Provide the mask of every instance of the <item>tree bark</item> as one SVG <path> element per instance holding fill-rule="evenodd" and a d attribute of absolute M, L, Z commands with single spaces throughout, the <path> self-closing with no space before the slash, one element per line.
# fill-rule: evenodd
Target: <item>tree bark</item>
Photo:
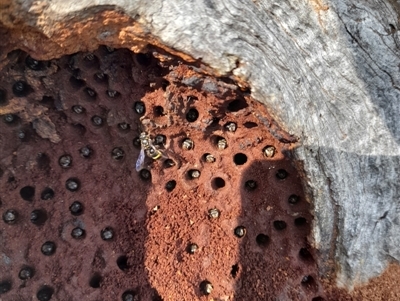
<path fill-rule="evenodd" d="M 82 50 L 90 50 L 101 44 L 130 48 L 138 52 L 149 43 L 188 60 L 197 61 L 206 66 L 209 73 L 232 77 L 240 84 L 250 87 L 252 96 L 266 105 L 272 115 L 286 131 L 298 138 L 299 146 L 295 151 L 295 156 L 301 163 L 309 199 L 313 206 L 314 221 L 311 239 L 320 254 L 320 271 L 323 276 L 332 277 L 336 275 L 338 284 L 350 288 L 380 274 L 390 262 L 398 262 L 400 258 L 400 181 L 400 123 L 399 22 L 400 5 L 395 0 L 329 0 L 289 1 L 267 0 L 254 1 L 222 0 L 165 1 L 121 0 L 92 0 L 68 1 L 62 0 L 24 1 L 6 0 L 0 10 L 3 33 L 9 37 L 8 48 L 22 48 L 38 58 L 49 58 Z"/>

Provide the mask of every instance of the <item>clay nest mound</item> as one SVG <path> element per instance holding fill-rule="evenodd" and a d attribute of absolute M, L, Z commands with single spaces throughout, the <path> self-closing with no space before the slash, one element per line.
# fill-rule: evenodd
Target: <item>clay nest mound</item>
<path fill-rule="evenodd" d="M 206 300 L 323 300 L 322 288 L 318 278 L 314 252 L 307 242 L 312 220 L 309 205 L 304 196 L 300 178 L 290 154 L 295 145 L 294 139 L 279 129 L 262 105 L 252 99 L 247 91 L 240 90 L 230 79 L 208 77 L 199 73 L 196 68 L 175 60 L 159 61 L 157 51 L 141 54 L 103 46 L 92 53 L 77 53 L 49 61 L 38 61 L 22 51 L 11 52 L 0 74 L 0 190 L 2 221 L 0 227 L 2 259 L 0 263 L 1 274 L 0 293 L 4 300 Z M 144 135 L 149 146 L 144 145 Z"/>

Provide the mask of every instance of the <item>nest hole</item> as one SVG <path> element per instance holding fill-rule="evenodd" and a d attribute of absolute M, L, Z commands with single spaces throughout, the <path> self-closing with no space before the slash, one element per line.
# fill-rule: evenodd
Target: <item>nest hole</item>
<path fill-rule="evenodd" d="M 128 261 L 128 257 L 124 255 L 117 257 L 117 265 L 120 270 L 125 271 L 128 269 L 129 269 Z"/>
<path fill-rule="evenodd" d="M 47 301 L 51 300 L 54 293 L 54 289 L 52 287 L 45 285 L 46 286 L 42 286 L 37 293 L 37 295 L 36 296 L 39 301 Z"/>
<path fill-rule="evenodd" d="M 231 101 L 228 105 L 227 109 L 232 112 L 237 112 L 244 109 L 248 107 L 248 106 L 247 102 L 243 99 L 237 99 L 232 101 Z"/>
<path fill-rule="evenodd" d="M 90 287 L 95 288 L 100 288 L 101 283 L 102 279 L 101 275 L 99 273 L 95 273 L 90 279 L 89 284 Z"/>
<path fill-rule="evenodd" d="M 245 154 L 241 153 L 237 153 L 236 155 L 235 153 L 233 160 L 236 165 L 242 165 L 246 163 L 247 161 L 247 156 Z"/>
<path fill-rule="evenodd" d="M 295 226 L 299 226 L 297 227 L 303 226 L 307 224 L 307 222 L 306 218 L 302 217 L 299 217 L 295 219 L 294 222 Z"/>
<path fill-rule="evenodd" d="M 259 247 L 264 247 L 268 246 L 270 239 L 268 235 L 264 234 L 261 233 L 256 236 L 256 241 L 257 245 L 261 246 Z"/>
<path fill-rule="evenodd" d="M 198 119 L 199 115 L 199 113 L 197 109 L 195 108 L 190 108 L 186 115 L 186 120 L 191 123 L 196 121 Z"/>
<path fill-rule="evenodd" d="M 34 197 L 35 193 L 35 188 L 32 186 L 26 186 L 20 189 L 20 195 L 22 199 L 28 201 L 32 201 Z"/>
<path fill-rule="evenodd" d="M 273 222 L 273 225 L 276 230 L 281 231 L 285 229 L 286 229 L 287 225 L 285 221 L 279 220 L 277 220 Z"/>
<path fill-rule="evenodd" d="M 254 122 L 246 122 L 243 124 L 245 128 L 251 129 L 252 128 L 258 127 L 258 124 Z"/>
<path fill-rule="evenodd" d="M 236 264 L 232 266 L 231 271 L 230 273 L 233 278 L 236 278 L 237 274 L 238 276 L 239 270 L 239 266 L 240 265 Z"/>
<path fill-rule="evenodd" d="M 220 177 L 217 177 L 212 180 L 212 188 L 216 190 L 220 189 L 224 187 L 225 187 L 225 181 L 224 179 Z"/>

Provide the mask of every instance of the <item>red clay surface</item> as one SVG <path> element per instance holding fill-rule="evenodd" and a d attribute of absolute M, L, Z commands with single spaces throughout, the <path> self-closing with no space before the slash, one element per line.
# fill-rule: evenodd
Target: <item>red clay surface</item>
<path fill-rule="evenodd" d="M 347 293 L 328 288 L 325 294 L 319 280 L 313 252 L 307 243 L 312 218 L 302 190 L 301 183 L 290 157 L 293 139 L 278 128 L 262 106 L 227 80 L 219 81 L 201 76 L 184 64 L 169 65 L 159 62 L 151 55 L 136 55 L 124 49 L 114 50 L 102 47 L 93 54 L 80 53 L 37 64 L 19 50 L 8 55 L 9 61 L 0 73 L 0 192 L 2 220 L 0 226 L 0 300 L 266 300 L 347 300 Z M 165 135 L 166 141 L 158 146 L 163 155 L 159 161 L 146 157 L 142 172 L 136 172 L 135 166 L 140 150 L 137 138 L 143 130 L 154 139 L 159 135 Z M 74 201 L 80 201 L 84 208 L 80 215 L 72 215 L 70 207 Z M 44 255 L 42 251 L 45 242 L 54 242 L 55 248 L 52 255 Z M 31 267 L 31 278 L 20 280 L 20 269 Z M 40 210 L 43 219 L 34 224 L 31 220 L 33 210 Z M 263 151 L 266 146 L 274 146 L 274 157 L 266 157 Z M 194 146 L 184 149 L 183 140 L 190 138 Z M 138 100 L 145 104 L 145 114 L 138 114 L 139 105 Z M 227 148 L 218 148 L 218 140 L 226 139 Z M 81 156 L 84 146 L 91 151 L 89 157 Z M 11 208 L 17 214 L 15 222 L 6 223 L 12 216 Z M 205 154 L 211 154 L 216 162 L 206 162 Z M 225 126 L 234 122 L 237 128 L 232 132 Z M 84 233 L 82 238 L 72 238 L 73 229 L 75 234 Z M 167 166 L 168 160 L 172 160 L 175 166 Z M 17 80 L 27 84 L 18 86 Z"/>

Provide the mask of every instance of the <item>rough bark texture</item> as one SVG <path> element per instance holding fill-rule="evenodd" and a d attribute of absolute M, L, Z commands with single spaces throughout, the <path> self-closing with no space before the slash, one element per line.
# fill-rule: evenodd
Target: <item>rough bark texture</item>
<path fill-rule="evenodd" d="M 328 277 L 336 273 L 338 284 L 351 287 L 381 273 L 389 262 L 398 262 L 400 258 L 400 205 L 399 158 L 400 126 L 398 120 L 400 110 L 399 35 L 398 30 L 399 3 L 393 0 L 368 0 L 360 2 L 354 0 L 272 1 L 153 1 L 151 5 L 146 1 L 117 0 L 97 1 L 82 0 L 78 1 L 6 1 L 2 5 L 0 12 L 5 34 L 13 43 L 9 47 L 24 49 L 37 58 L 50 58 L 77 51 L 94 49 L 99 44 L 127 47 L 138 52 L 149 43 L 193 61 L 197 60 L 208 66 L 207 71 L 219 75 L 234 77 L 238 82 L 251 88 L 252 96 L 265 104 L 275 119 L 290 133 L 299 138 L 300 146 L 295 152 L 296 157 L 302 161 L 310 200 L 313 204 L 315 220 L 312 238 L 321 255 L 320 262 L 321 272 Z"/>

